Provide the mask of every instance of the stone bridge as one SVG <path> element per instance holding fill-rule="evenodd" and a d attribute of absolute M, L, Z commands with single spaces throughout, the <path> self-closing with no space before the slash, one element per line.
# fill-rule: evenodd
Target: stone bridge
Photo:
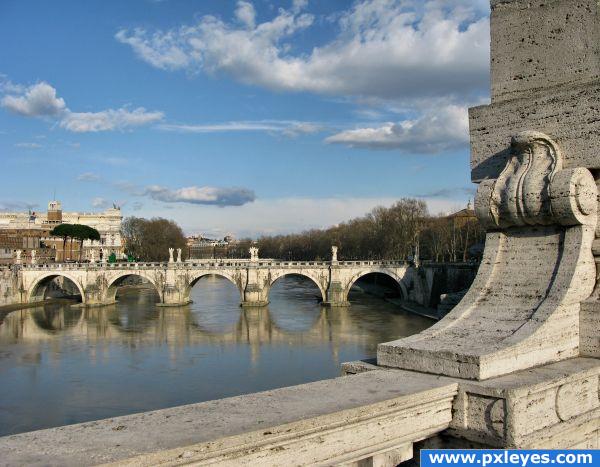
<path fill-rule="evenodd" d="M 377 273 L 387 275 L 396 281 L 403 297 L 408 297 L 415 270 L 408 263 L 399 261 L 288 261 L 260 260 L 256 258 L 252 260 L 176 261 L 161 263 L 80 263 L 50 264 L 21 264 L 19 282 L 20 302 L 32 303 L 43 300 L 50 282 L 59 277 L 67 278 L 78 288 L 83 306 L 100 306 L 115 303 L 118 289 L 131 275 L 141 277 L 153 285 L 158 293 L 160 306 L 178 306 L 190 303 L 191 289 L 197 281 L 208 274 L 221 276 L 232 282 L 239 289 L 241 305 L 246 306 L 263 306 L 268 304 L 270 287 L 280 278 L 289 275 L 299 275 L 310 279 L 318 287 L 323 303 L 332 306 L 348 306 L 348 294 L 355 281 L 368 274 Z"/>

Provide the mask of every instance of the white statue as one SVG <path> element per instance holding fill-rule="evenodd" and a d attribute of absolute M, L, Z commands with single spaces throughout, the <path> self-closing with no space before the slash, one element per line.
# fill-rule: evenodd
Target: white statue
<path fill-rule="evenodd" d="M 95 251 L 93 248 L 90 252 L 90 263 L 94 263 L 96 262 L 95 257 Z"/>
<path fill-rule="evenodd" d="M 15 264 L 21 264 L 21 258 L 22 250 L 16 250 L 15 254 L 16 254 Z"/>
<path fill-rule="evenodd" d="M 179 264 L 182 260 L 181 256 L 182 254 L 182 250 L 183 249 L 179 248 L 177 250 L 177 261 Z"/>
<path fill-rule="evenodd" d="M 102 248 L 100 251 L 100 256 L 102 264 L 107 262 L 107 256 Z"/>
<path fill-rule="evenodd" d="M 250 260 L 253 261 L 258 261 L 259 258 L 258 253 L 259 249 L 256 247 L 252 247 L 249 249 L 250 255 Z"/>
<path fill-rule="evenodd" d="M 331 261 L 333 262 L 337 262 L 338 260 L 337 256 L 338 248 L 337 246 L 332 246 L 331 249 L 332 253 L 332 257 Z"/>
<path fill-rule="evenodd" d="M 31 251 L 31 264 L 35 264 L 37 263 L 36 256 L 36 251 L 35 249 Z"/>
<path fill-rule="evenodd" d="M 174 258 L 173 256 L 174 252 L 174 248 L 169 248 L 169 263 L 173 263 L 174 262 Z"/>

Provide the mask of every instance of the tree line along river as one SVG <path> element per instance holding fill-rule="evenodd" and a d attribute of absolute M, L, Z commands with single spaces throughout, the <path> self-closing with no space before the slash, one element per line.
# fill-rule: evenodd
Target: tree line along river
<path fill-rule="evenodd" d="M 417 333 L 434 323 L 430 319 L 405 313 L 396 305 L 362 292 L 359 281 L 350 294 L 351 307 L 326 309 L 317 301 L 318 289 L 309 279 L 288 275 L 274 283 L 267 308 L 244 309 L 239 306 L 239 292 L 229 281 L 217 276 L 208 276 L 197 282 L 192 293 L 193 303 L 184 307 L 171 308 L 157 307 L 155 292 L 148 289 L 125 290 L 118 295 L 119 303 L 106 307 L 85 309 L 74 307 L 69 303 L 56 303 L 15 311 L 5 315 L 0 325 L 0 372 L 3 390 L 0 399 L 0 435 L 4 435 L 232 396 L 339 376 L 341 362 L 374 357 L 378 343 Z"/>

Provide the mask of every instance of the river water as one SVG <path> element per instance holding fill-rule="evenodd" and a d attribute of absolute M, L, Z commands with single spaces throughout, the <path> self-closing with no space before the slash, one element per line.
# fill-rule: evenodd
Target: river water
<path fill-rule="evenodd" d="M 341 362 L 375 357 L 377 344 L 416 333 L 433 324 L 431 320 L 403 312 L 395 305 L 353 289 L 350 294 L 351 307 L 338 309 L 322 307 L 317 301 L 318 289 L 308 280 L 289 275 L 277 281 L 271 289 L 269 307 L 244 310 L 239 305 L 239 292 L 229 281 L 216 276 L 210 276 L 200 280 L 193 289 L 191 305 L 175 308 L 156 307 L 154 291 L 138 290 L 120 294 L 118 303 L 109 307 L 82 309 L 66 304 L 53 304 L 12 312 L 4 317 L 0 326 L 0 435 L 4 435 L 220 398 L 339 376 Z"/>

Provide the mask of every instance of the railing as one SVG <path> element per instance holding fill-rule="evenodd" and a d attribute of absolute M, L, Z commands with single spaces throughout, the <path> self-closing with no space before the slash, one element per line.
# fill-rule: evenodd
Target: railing
<path fill-rule="evenodd" d="M 145 262 L 91 263 L 59 263 L 25 264 L 18 265 L 25 270 L 87 270 L 110 269 L 163 269 L 167 268 L 180 269 L 212 269 L 256 267 L 260 268 L 271 267 L 290 269 L 301 268 L 323 268 L 333 266 L 344 268 L 365 266 L 378 267 L 403 267 L 408 266 L 409 262 L 398 260 L 370 261 L 289 261 L 267 260 L 252 262 L 248 260 L 231 260 L 221 261 L 207 260 L 207 261 L 163 262 Z"/>

